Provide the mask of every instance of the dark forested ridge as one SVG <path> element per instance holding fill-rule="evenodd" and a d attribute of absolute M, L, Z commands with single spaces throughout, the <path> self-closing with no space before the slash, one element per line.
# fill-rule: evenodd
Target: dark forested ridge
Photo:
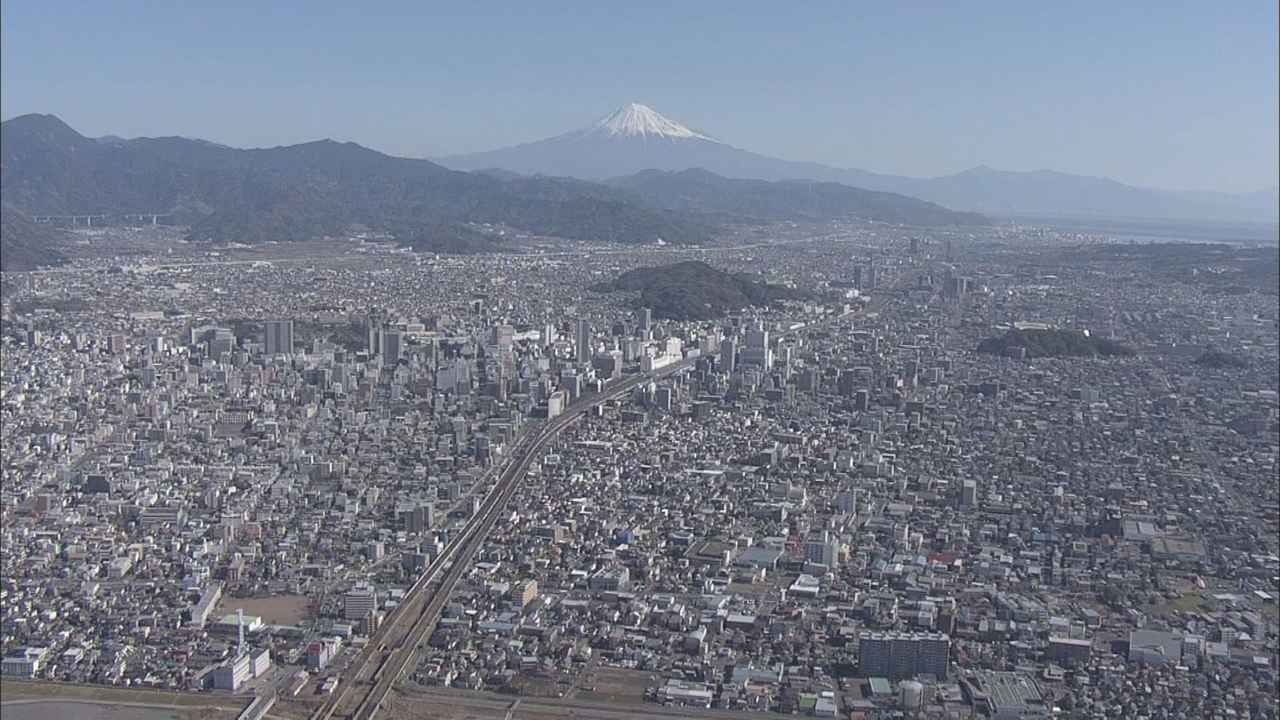
<path fill-rule="evenodd" d="M 642 206 L 620 191 L 594 184 L 544 178 L 509 179 L 450 170 L 428 161 L 392 157 L 354 144 L 325 140 L 278 148 L 244 150 L 179 137 L 100 141 L 84 137 L 51 115 L 24 115 L 2 125 L 2 183 L 6 202 L 28 214 L 169 213 L 176 224 L 190 225 L 191 240 L 222 242 L 296 241 L 341 234 L 354 224 L 392 232 L 401 240 L 424 248 L 466 252 L 493 248 L 497 241 L 462 228 L 467 223 L 501 223 L 537 234 L 592 241 L 698 243 L 710 238 L 711 227 L 684 214 Z"/>
<path fill-rule="evenodd" d="M 803 299 L 804 295 L 793 289 L 755 281 L 746 276 L 727 273 L 699 261 L 687 261 L 669 265 L 631 270 L 608 282 L 599 284 L 591 289 L 601 292 L 640 292 L 639 304 L 652 310 L 654 317 L 682 321 L 715 319 L 749 306 L 769 306 L 785 300 Z"/>
<path fill-rule="evenodd" d="M 59 265 L 65 261 L 56 248 L 59 238 L 60 231 L 50 227 L 36 224 L 27 215 L 5 203 L 0 209 L 0 271 L 22 271 L 35 269 L 39 267 Z"/>

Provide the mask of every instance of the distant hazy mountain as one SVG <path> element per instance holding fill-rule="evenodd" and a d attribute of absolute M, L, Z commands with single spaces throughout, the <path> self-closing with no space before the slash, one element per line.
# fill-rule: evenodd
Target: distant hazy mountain
<path fill-rule="evenodd" d="M 700 168 L 728 177 L 772 180 L 793 179 L 811 179 L 849 182 L 845 177 L 822 177 L 815 173 L 815 168 L 837 174 L 843 172 L 814 164 L 783 161 L 735 148 L 666 118 L 646 106 L 630 103 L 589 127 L 544 140 L 493 151 L 440 158 L 441 163 L 460 170 L 501 169 L 524 174 L 539 174 L 597 180 L 633 174 L 649 169 L 671 171 Z"/>
<path fill-rule="evenodd" d="M 1255 193 L 1237 195 L 1222 193 L 1155 190 L 1129 186 L 1110 179 L 1074 175 L 1046 170 L 1027 172 L 1008 172 L 985 167 L 978 167 L 954 175 L 928 179 L 903 179 L 902 191 L 954 207 L 970 208 L 994 214 L 1063 215 L 1128 218 L 1277 222 L 1280 211 L 1274 195 Z"/>
<path fill-rule="evenodd" d="M 0 124 L 0 180 L 6 206 L 30 214 L 171 213 L 179 223 L 191 225 L 191 239 L 222 241 L 302 240 L 340 234 L 355 224 L 394 232 L 398 238 L 419 247 L 457 252 L 491 249 L 495 241 L 476 232 L 467 223 L 500 223 L 535 233 L 582 240 L 696 242 L 709 238 L 712 229 L 697 218 L 643 206 L 619 190 L 568 179 L 507 179 L 450 170 L 428 161 L 391 157 L 354 144 L 326 140 L 285 147 L 245 150 L 180 137 L 96 140 L 84 137 L 52 115 L 25 115 Z"/>
<path fill-rule="evenodd" d="M 599 179 L 630 175 L 648 169 L 671 171 L 701 168 L 726 177 L 771 180 L 803 179 L 832 182 L 872 190 L 901 193 L 955 209 L 1004 215 L 1019 214 L 1174 219 L 1205 219 L 1276 223 L 1280 210 L 1275 191 L 1235 195 L 1222 193 L 1162 191 L 1128 186 L 1112 180 L 1047 171 L 1011 172 L 979 167 L 953 175 L 934 178 L 913 178 L 778 159 L 736 148 L 672 120 L 641 104 L 627 105 L 589 127 L 544 140 L 486 152 L 440 158 L 441 164 L 461 170 L 498 168 L 514 172 Z"/>
<path fill-rule="evenodd" d="M 932 203 L 894 193 L 864 190 L 835 183 L 803 180 L 777 181 L 726 178 L 701 169 L 672 172 L 651 170 L 607 181 L 610 185 L 627 190 L 654 207 L 672 210 L 700 212 L 729 217 L 765 220 L 798 219 L 824 220 L 849 217 L 913 225 L 967 225 L 988 224 L 988 220 L 979 214 L 956 212 Z"/>

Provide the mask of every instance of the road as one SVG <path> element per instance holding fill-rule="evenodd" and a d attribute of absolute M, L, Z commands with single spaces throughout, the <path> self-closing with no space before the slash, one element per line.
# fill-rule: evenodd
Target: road
<path fill-rule="evenodd" d="M 237 705 L 204 704 L 200 705 L 190 704 L 170 704 L 154 702 L 135 702 L 112 700 L 95 700 L 78 697 L 65 697 L 53 696 L 38 698 L 28 698 L 0 701 L 0 707 L 7 708 L 13 706 L 34 705 L 52 703 L 58 703 L 112 707 L 128 707 L 184 710 L 200 710 L 204 709 L 223 710 L 238 712 L 244 708 L 245 702 Z"/>
<path fill-rule="evenodd" d="M 687 370 L 697 362 L 690 357 L 657 370 L 618 381 L 600 393 L 588 393 L 567 407 L 564 413 L 528 434 L 520 441 L 499 473 L 499 478 L 482 503 L 480 510 L 406 593 L 405 598 L 376 632 L 340 681 L 338 690 L 311 716 L 312 720 L 329 720 L 334 717 L 367 720 L 377 714 L 393 685 L 398 681 L 424 641 L 429 638 L 454 587 L 468 570 L 470 560 L 481 546 L 532 462 L 567 427 L 595 406 L 624 396 L 637 386 Z M 778 338 L 837 321 L 852 315 L 852 311 L 779 333 Z"/>

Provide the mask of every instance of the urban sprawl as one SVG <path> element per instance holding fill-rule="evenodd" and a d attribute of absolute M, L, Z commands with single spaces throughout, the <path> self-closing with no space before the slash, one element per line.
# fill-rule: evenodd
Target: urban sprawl
<path fill-rule="evenodd" d="M 1208 263 L 1158 273 L 1146 258 L 1096 252 L 1120 240 L 1035 227 L 948 231 L 840 223 L 749 228 L 711 248 L 600 248 L 533 238 L 523 253 L 458 257 L 408 254 L 366 237 L 301 247 L 217 249 L 185 244 L 167 227 L 81 229 L 82 255 L 67 268 L 5 277 L 0 402 L 3 462 L 2 674 L 11 679 L 173 690 L 233 698 L 278 718 L 403 716 L 470 702 L 473 716 L 520 717 L 521 708 L 633 717 L 795 714 L 831 718 L 1276 718 L 1279 574 L 1277 296 L 1255 288 L 1229 292 L 1201 280 L 1223 270 Z M 670 320 L 629 294 L 590 289 L 631 269 L 693 260 L 805 293 L 803 298 L 697 321 Z M 977 351 L 983 339 L 1054 329 L 1125 344 L 1133 353 L 1079 356 Z"/>

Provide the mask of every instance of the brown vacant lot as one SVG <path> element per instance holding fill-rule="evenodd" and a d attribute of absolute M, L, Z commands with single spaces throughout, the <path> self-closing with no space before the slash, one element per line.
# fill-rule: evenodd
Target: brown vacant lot
<path fill-rule="evenodd" d="M 233 613 L 238 609 L 243 609 L 245 615 L 260 616 L 265 624 L 296 625 L 308 617 L 309 600 L 306 596 L 296 595 L 282 595 L 251 598 L 238 598 L 224 597 L 215 610 L 214 617 Z"/>

